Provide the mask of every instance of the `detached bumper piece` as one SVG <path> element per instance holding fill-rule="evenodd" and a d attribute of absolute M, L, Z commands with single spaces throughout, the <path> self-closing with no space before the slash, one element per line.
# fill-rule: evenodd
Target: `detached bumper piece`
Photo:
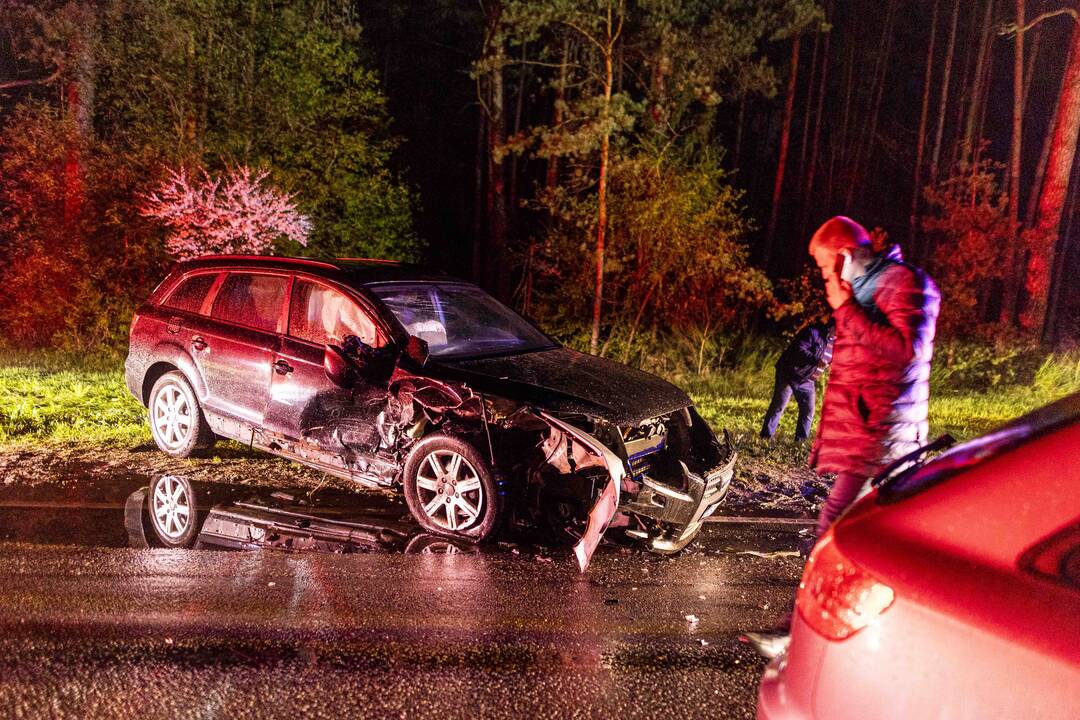
<path fill-rule="evenodd" d="M 703 474 L 695 473 L 680 461 L 683 482 L 681 487 L 662 482 L 644 473 L 633 478 L 640 483 L 640 492 L 619 507 L 620 511 L 653 521 L 644 528 L 625 530 L 628 536 L 645 542 L 652 551 L 663 554 L 675 553 L 682 549 L 694 539 L 706 518 L 713 514 L 727 494 L 733 475 L 737 454 L 728 444 L 721 464 Z"/>

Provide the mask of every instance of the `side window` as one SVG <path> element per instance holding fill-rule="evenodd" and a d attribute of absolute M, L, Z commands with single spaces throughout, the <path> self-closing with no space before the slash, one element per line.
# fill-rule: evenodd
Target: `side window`
<path fill-rule="evenodd" d="M 208 291 L 217 277 L 219 273 L 205 273 L 186 278 L 173 290 L 162 305 L 172 309 L 194 313 L 198 313 L 200 309 Z"/>
<path fill-rule="evenodd" d="M 366 344 L 375 348 L 384 344 L 376 325 L 356 303 L 338 291 L 313 283 L 297 279 L 293 287 L 290 312 L 289 335 L 318 344 L 331 344 L 340 345 L 346 336 L 353 335 L 358 337 Z"/>
<path fill-rule="evenodd" d="M 284 297 L 287 280 L 285 276 L 239 273 L 230 273 L 220 288 L 211 313 L 212 317 L 238 323 L 264 331 L 275 332 Z"/>

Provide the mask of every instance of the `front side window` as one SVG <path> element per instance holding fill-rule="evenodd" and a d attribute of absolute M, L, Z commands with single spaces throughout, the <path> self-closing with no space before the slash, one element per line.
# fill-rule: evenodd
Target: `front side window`
<path fill-rule="evenodd" d="M 412 283 L 390 283 L 370 286 L 370 290 L 380 298 L 409 334 L 426 341 L 431 357 L 462 358 L 532 351 L 555 346 L 551 340 L 516 313 L 477 287 L 468 284 Z"/>
<path fill-rule="evenodd" d="M 207 293 L 217 277 L 219 273 L 203 273 L 186 278 L 171 292 L 168 298 L 164 301 L 163 305 L 171 309 L 194 313 L 199 312 Z"/>
<path fill-rule="evenodd" d="M 376 325 L 356 303 L 339 291 L 303 280 L 296 280 L 292 292 L 289 327 L 289 334 L 294 337 L 321 345 L 342 345 L 346 336 L 355 336 L 369 346 L 378 347 L 384 344 Z"/>
<path fill-rule="evenodd" d="M 220 288 L 211 313 L 214 318 L 237 323 L 268 332 L 276 332 L 287 283 L 287 277 L 276 275 L 230 273 Z"/>

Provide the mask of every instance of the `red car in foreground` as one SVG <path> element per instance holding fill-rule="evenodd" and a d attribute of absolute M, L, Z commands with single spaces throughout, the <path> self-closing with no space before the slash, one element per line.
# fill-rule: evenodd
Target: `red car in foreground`
<path fill-rule="evenodd" d="M 821 539 L 809 559 L 798 592 L 790 646 L 768 666 L 760 684 L 758 718 L 770 720 L 912 718 L 965 718 L 1080 719 L 1080 393 L 1029 414 L 988 435 L 956 447 L 926 463 L 886 477 Z"/>

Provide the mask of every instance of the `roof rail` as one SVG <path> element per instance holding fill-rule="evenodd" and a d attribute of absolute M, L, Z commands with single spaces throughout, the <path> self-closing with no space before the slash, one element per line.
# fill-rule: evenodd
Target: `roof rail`
<path fill-rule="evenodd" d="M 314 265 L 334 269 L 340 269 L 332 263 L 311 258 L 307 258 L 287 256 L 258 255 L 244 254 L 212 254 L 210 255 L 204 255 L 191 258 L 191 261 L 196 261 L 245 260 L 279 262 L 303 265 Z"/>
<path fill-rule="evenodd" d="M 338 257 L 334 259 L 342 261 L 359 262 L 363 262 L 376 264 L 399 265 L 403 264 L 400 261 L 387 259 L 358 257 Z"/>

